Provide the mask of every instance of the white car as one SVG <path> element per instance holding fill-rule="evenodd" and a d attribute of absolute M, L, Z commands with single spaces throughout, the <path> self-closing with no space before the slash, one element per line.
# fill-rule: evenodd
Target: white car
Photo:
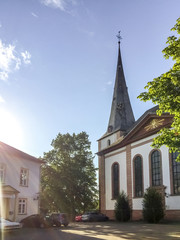
<path fill-rule="evenodd" d="M 20 223 L 16 222 L 14 222 L 4 219 L 5 218 L 0 218 L 0 231 L 4 231 L 9 230 L 18 229 L 22 227 Z"/>

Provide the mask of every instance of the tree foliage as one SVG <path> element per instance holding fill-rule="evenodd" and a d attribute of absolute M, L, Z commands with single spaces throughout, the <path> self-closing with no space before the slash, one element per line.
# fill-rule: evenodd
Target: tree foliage
<path fill-rule="evenodd" d="M 126 221 L 130 220 L 130 212 L 131 212 L 128 198 L 123 190 L 119 195 L 116 201 L 115 206 L 115 216 L 116 220 L 125 222 Z"/>
<path fill-rule="evenodd" d="M 170 128 L 164 128 L 159 132 L 159 136 L 154 139 L 153 146 L 158 148 L 163 145 L 165 145 L 170 148 L 170 152 L 180 152 L 180 37 L 177 36 L 180 34 L 180 18 L 178 18 L 176 24 L 171 30 L 176 32 L 177 37 L 175 35 L 168 37 L 167 43 L 168 45 L 163 51 L 165 59 L 169 59 L 171 57 L 174 62 L 175 62 L 172 68 L 167 72 L 147 83 L 145 87 L 147 91 L 140 94 L 138 98 L 144 101 L 151 100 L 155 104 L 159 104 L 159 109 L 156 113 L 160 115 L 163 113 L 168 113 L 174 116 L 173 122 Z M 180 162 L 180 153 L 177 159 Z"/>
<path fill-rule="evenodd" d="M 158 223 L 162 218 L 163 220 L 164 214 L 164 209 L 163 205 L 162 198 L 161 194 L 154 188 L 151 187 L 147 189 L 144 195 L 143 202 L 143 214 L 144 220 L 145 220 L 150 223 Z"/>
<path fill-rule="evenodd" d="M 93 158 L 92 153 L 90 150 L 90 143 L 88 139 L 88 135 L 84 132 L 78 134 L 74 134 L 70 135 L 69 133 L 63 135 L 59 133 L 56 138 L 52 142 L 52 150 L 44 154 L 43 160 L 47 163 L 42 167 L 42 177 L 41 184 L 42 188 L 41 201 L 41 207 L 42 211 L 51 211 L 49 212 L 57 211 L 70 213 L 73 217 L 76 213 L 87 211 L 86 210 L 95 208 L 97 203 L 97 197 L 96 170 L 93 164 Z"/>

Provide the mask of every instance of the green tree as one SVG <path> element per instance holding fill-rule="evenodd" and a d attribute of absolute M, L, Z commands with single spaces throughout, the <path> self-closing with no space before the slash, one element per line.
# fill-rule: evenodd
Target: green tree
<path fill-rule="evenodd" d="M 131 211 L 128 198 L 123 190 L 119 195 L 115 203 L 115 216 L 116 220 L 125 222 L 126 221 L 130 220 L 130 215 Z"/>
<path fill-rule="evenodd" d="M 93 162 L 94 156 L 93 158 L 92 153 L 90 150 L 90 143 L 86 132 L 82 132 L 78 134 L 74 134 L 70 135 L 69 133 L 63 135 L 59 133 L 56 138 L 52 142 L 52 150 L 44 154 L 43 160 L 47 163 L 42 167 L 42 175 L 41 184 L 42 188 L 41 201 L 41 210 L 45 212 L 46 211 L 57 211 L 70 213 L 73 217 L 77 212 L 83 212 L 90 209 L 95 209 L 97 202 L 97 194 L 96 171 Z"/>
<path fill-rule="evenodd" d="M 164 209 L 163 205 L 162 198 L 161 194 L 154 188 L 151 187 L 147 189 L 144 195 L 143 202 L 143 214 L 144 220 L 150 223 L 158 223 L 164 216 Z"/>
<path fill-rule="evenodd" d="M 167 72 L 147 83 L 145 87 L 148 91 L 142 93 L 137 97 L 144 101 L 150 100 L 155 104 L 159 104 L 159 109 L 156 113 L 160 115 L 166 112 L 174 116 L 173 122 L 170 128 L 164 128 L 159 132 L 159 136 L 154 139 L 153 146 L 158 148 L 163 145 L 165 145 L 170 148 L 170 152 L 180 152 L 180 37 L 177 36 L 180 34 L 180 18 L 178 18 L 176 25 L 170 30 L 176 31 L 175 35 L 169 37 L 167 42 L 168 46 L 163 50 L 164 56 L 167 60 L 171 57 L 174 62 L 175 62 L 172 68 Z M 176 161 L 180 161 L 180 153 L 179 155 Z"/>

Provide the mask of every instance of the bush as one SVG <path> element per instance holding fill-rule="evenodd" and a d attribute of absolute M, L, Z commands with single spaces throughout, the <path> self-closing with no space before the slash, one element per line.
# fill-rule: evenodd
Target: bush
<path fill-rule="evenodd" d="M 152 187 L 147 189 L 144 195 L 143 202 L 143 214 L 144 220 L 150 223 L 157 223 L 162 219 L 164 218 L 164 209 L 163 205 L 162 198 L 161 194 L 154 188 L 153 189 Z"/>
<path fill-rule="evenodd" d="M 130 209 L 129 202 L 128 198 L 124 192 L 123 190 L 119 195 L 116 201 L 115 206 L 115 216 L 116 220 L 120 221 L 124 221 L 124 222 L 129 220 L 130 218 L 130 214 L 131 210 Z"/>

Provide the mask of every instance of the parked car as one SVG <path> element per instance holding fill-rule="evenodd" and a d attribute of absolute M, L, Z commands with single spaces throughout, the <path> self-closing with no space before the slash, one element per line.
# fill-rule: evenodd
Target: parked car
<path fill-rule="evenodd" d="M 66 213 L 53 213 L 48 217 L 50 222 L 51 222 L 51 225 L 57 225 L 55 226 L 60 227 L 61 225 L 65 225 L 63 226 L 67 227 L 69 223 L 68 216 Z"/>
<path fill-rule="evenodd" d="M 42 215 L 38 214 L 33 214 L 35 215 L 31 215 L 21 220 L 20 222 L 22 225 L 22 227 L 27 227 L 42 228 L 50 227 L 50 225 Z"/>
<path fill-rule="evenodd" d="M 12 230 L 16 229 L 20 229 L 22 227 L 20 223 L 11 221 L 9 220 L 3 219 L 5 218 L 0 218 L 0 231 Z"/>
<path fill-rule="evenodd" d="M 89 222 L 94 221 L 106 221 L 110 219 L 104 214 L 96 212 L 86 212 L 88 213 L 84 213 L 82 216 L 82 221 L 91 221 Z"/>
<path fill-rule="evenodd" d="M 81 222 L 82 220 L 82 215 L 77 215 L 75 218 L 76 223 L 77 222 Z"/>

